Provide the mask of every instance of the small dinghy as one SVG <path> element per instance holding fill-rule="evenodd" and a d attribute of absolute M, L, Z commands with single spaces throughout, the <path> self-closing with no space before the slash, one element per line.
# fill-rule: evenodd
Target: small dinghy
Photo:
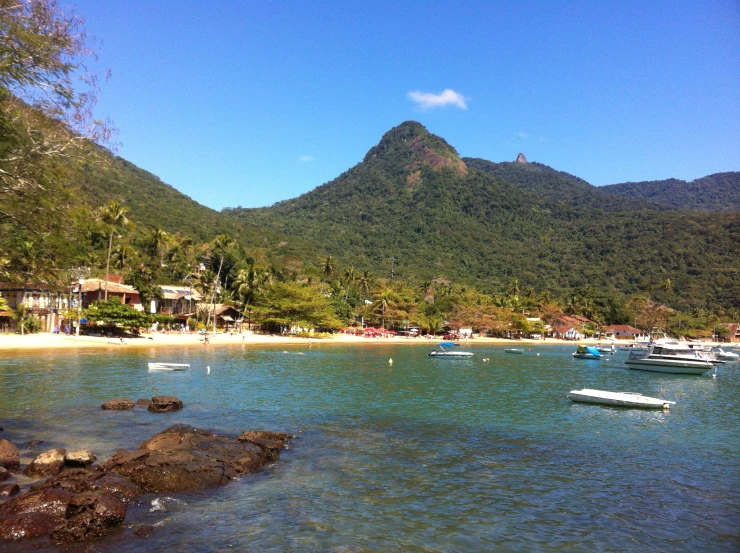
<path fill-rule="evenodd" d="M 506 353 L 515 354 L 523 354 L 524 352 L 524 350 L 523 349 L 513 348 L 507 348 L 509 349 L 504 349 L 505 354 Z"/>
<path fill-rule="evenodd" d="M 167 363 L 163 363 L 149 362 L 148 367 L 149 371 L 182 371 L 190 368 L 190 364 Z"/>
<path fill-rule="evenodd" d="M 457 359 L 463 359 L 472 357 L 475 354 L 471 352 L 453 350 L 456 347 L 460 347 L 460 343 L 448 342 L 440 342 L 437 350 L 434 350 L 427 355 L 430 357 L 436 358 Z"/>
<path fill-rule="evenodd" d="M 668 409 L 677 402 L 662 399 L 644 396 L 640 393 L 626 392 L 614 392 L 592 389 L 572 390 L 568 396 L 572 401 L 597 404 L 626 407 Z"/>

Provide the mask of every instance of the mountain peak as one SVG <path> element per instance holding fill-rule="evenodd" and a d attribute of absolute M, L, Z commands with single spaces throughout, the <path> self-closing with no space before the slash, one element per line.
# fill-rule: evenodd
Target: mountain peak
<path fill-rule="evenodd" d="M 365 162 L 381 161 L 394 164 L 396 168 L 407 173 L 407 186 L 412 189 L 421 183 L 421 169 L 425 167 L 436 171 L 448 167 L 460 175 L 467 174 L 467 169 L 465 164 L 460 158 L 456 150 L 443 139 L 431 133 L 420 123 L 413 121 L 406 121 L 384 134 L 378 145 L 369 150 L 365 157 Z"/>
<path fill-rule="evenodd" d="M 523 153 L 519 153 L 517 157 L 515 162 L 518 163 L 523 164 L 527 164 L 527 162 L 526 158 Z"/>

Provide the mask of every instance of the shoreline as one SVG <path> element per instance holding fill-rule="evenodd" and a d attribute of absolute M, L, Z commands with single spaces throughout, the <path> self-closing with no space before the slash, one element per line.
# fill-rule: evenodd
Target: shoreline
<path fill-rule="evenodd" d="M 135 348 L 198 347 L 216 347 L 242 345 L 252 346 L 275 345 L 339 344 L 346 345 L 402 345 L 434 347 L 440 339 L 398 337 L 384 338 L 369 338 L 340 334 L 330 338 L 304 338 L 284 336 L 247 333 L 219 334 L 209 337 L 209 345 L 204 345 L 203 336 L 195 333 L 183 334 L 178 333 L 145 335 L 139 338 L 120 338 L 84 336 L 69 336 L 61 334 L 42 333 L 22 336 L 13 334 L 0 334 L 0 351 L 18 353 L 40 353 L 67 350 L 86 349 L 127 350 Z M 593 344 L 601 343 L 610 344 L 610 340 L 587 339 L 576 341 L 549 338 L 545 340 L 486 338 L 478 338 L 458 341 L 465 345 L 503 345 L 527 347 L 535 346 Z M 615 341 L 616 345 L 632 343 L 628 340 Z"/>

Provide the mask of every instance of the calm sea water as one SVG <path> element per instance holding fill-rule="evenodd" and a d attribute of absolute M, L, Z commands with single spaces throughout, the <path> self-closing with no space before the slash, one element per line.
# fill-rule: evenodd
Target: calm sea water
<path fill-rule="evenodd" d="M 204 551 L 440 552 L 555 551 L 740 551 L 740 365 L 723 365 L 717 378 L 653 374 L 623 369 L 624 353 L 602 361 L 572 360 L 572 347 L 542 346 L 520 355 L 504 354 L 503 348 L 470 346 L 477 355 L 471 360 L 428 359 L 429 347 L 372 345 L 348 347 L 315 342 L 310 350 L 306 346 L 246 347 L 65 353 L 0 358 L 0 434 L 17 444 L 44 439 L 38 449 L 21 451 L 26 463 L 38 452 L 52 447 L 89 448 L 103 461 L 120 447 L 130 449 L 171 424 L 182 422 L 230 435 L 252 428 L 286 431 L 299 435 L 276 465 L 223 487 L 195 494 L 151 495 L 129 509 L 126 525 L 155 524 L 156 532 L 149 539 L 115 539 L 95 547 L 99 552 Z M 621 409 L 571 403 L 566 394 L 581 387 L 638 392 L 678 402 L 670 412 Z M 103 412 L 99 404 L 114 397 L 147 398 L 159 394 L 176 395 L 186 403 L 183 412 L 156 415 L 140 409 L 128 412 Z M 148 373 L 146 363 L 151 360 L 191 363 L 191 371 L 182 373 Z"/>

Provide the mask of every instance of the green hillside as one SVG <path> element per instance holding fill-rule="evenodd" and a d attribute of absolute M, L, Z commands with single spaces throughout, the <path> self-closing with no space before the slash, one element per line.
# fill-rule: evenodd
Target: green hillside
<path fill-rule="evenodd" d="M 546 165 L 535 162 L 520 163 L 516 162 L 503 162 L 497 163 L 475 158 L 462 158 L 466 165 L 470 167 L 535 193 L 561 205 L 568 205 L 573 207 L 601 209 L 609 212 L 623 211 L 630 209 L 639 209 L 663 210 L 667 208 L 658 204 L 647 204 L 643 201 L 615 197 L 579 178 L 564 172 L 558 171 Z"/>
<path fill-rule="evenodd" d="M 627 293 L 656 289 L 668 278 L 673 282 L 675 293 L 687 305 L 740 304 L 740 281 L 736 278 L 740 267 L 740 216 L 710 216 L 650 208 L 643 202 L 632 203 L 609 196 L 575 178 L 567 178 L 545 166 L 534 164 L 523 170 L 510 164 L 495 164 L 516 183 L 492 176 L 482 160 L 461 160 L 454 148 L 416 122 L 406 122 L 385 134 L 378 145 L 369 151 L 362 162 L 332 181 L 304 195 L 267 208 L 224 210 L 229 216 L 243 223 L 306 239 L 340 259 L 340 263 L 371 267 L 378 274 L 390 275 L 391 258 L 396 276 L 427 279 L 441 277 L 478 285 L 488 292 L 502 291 L 513 278 L 537 290 L 549 290 L 563 296 L 582 285 Z M 538 180 L 533 183 L 523 179 L 527 173 Z"/>
<path fill-rule="evenodd" d="M 677 179 L 670 179 L 658 181 L 632 182 L 604 186 L 600 188 L 603 192 L 630 199 L 642 199 L 668 206 L 676 207 L 687 210 L 726 213 L 740 213 L 740 172 L 726 172 L 714 174 L 688 182 Z"/>

